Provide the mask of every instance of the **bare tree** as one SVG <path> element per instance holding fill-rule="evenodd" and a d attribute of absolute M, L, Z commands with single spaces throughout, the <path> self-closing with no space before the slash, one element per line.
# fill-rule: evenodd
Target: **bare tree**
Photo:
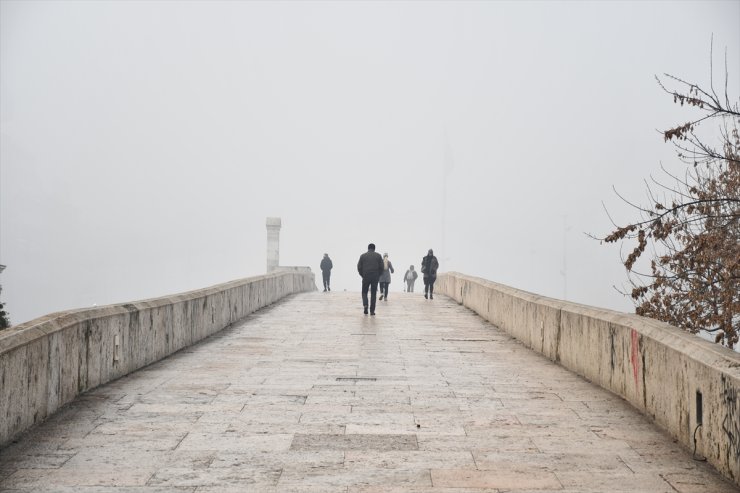
<path fill-rule="evenodd" d="M 622 260 L 626 269 L 637 314 L 661 320 L 694 333 L 705 331 L 715 333 L 715 341 L 731 348 L 737 343 L 740 330 L 740 123 L 740 104 L 728 96 L 726 75 L 723 96 L 717 96 L 711 78 L 709 90 L 664 73 L 663 78 L 656 77 L 659 85 L 678 104 L 698 109 L 701 117 L 662 132 L 665 140 L 676 147 L 678 158 L 688 165 L 682 176 L 673 175 L 663 168 L 663 179 L 646 181 L 649 203 L 645 206 L 629 203 L 638 211 L 639 219 L 624 226 L 615 225 L 614 230 L 602 240 L 608 243 L 625 241 L 633 245 L 629 255 Z M 709 122 L 717 123 L 716 145 L 712 145 L 704 135 L 698 136 L 699 127 Z M 639 266 L 649 262 L 649 271 L 641 272 L 637 261 L 641 259 Z"/>

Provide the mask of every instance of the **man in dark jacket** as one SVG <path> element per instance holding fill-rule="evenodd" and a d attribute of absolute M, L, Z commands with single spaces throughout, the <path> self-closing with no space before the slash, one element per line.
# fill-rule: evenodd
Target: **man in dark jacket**
<path fill-rule="evenodd" d="M 359 273 L 362 278 L 362 298 L 364 313 L 368 315 L 368 288 L 370 291 L 370 315 L 375 315 L 376 298 L 378 283 L 380 275 L 383 271 L 383 260 L 380 254 L 375 251 L 375 245 L 371 242 L 368 246 L 368 251 L 360 256 L 357 267 Z"/>
<path fill-rule="evenodd" d="M 423 277 L 425 293 L 424 297 L 428 299 L 433 299 L 433 289 L 436 278 L 437 271 L 439 266 L 437 258 L 433 254 L 433 250 L 429 248 L 427 256 L 423 257 L 421 265 L 421 269 Z"/>
<path fill-rule="evenodd" d="M 326 252 L 320 264 L 320 268 L 322 272 L 324 292 L 330 291 L 330 282 L 331 270 L 333 267 L 333 263 Z"/>

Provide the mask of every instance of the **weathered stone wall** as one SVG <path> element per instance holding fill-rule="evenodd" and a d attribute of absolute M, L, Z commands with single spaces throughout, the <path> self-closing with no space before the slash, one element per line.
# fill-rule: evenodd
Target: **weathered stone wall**
<path fill-rule="evenodd" d="M 239 280 L 199 290 L 166 297 L 103 307 L 55 313 L 0 332 L 0 447 L 26 429 L 43 420 L 81 393 L 146 366 L 219 331 L 249 314 L 290 294 L 316 290 L 313 274 L 308 270 L 287 271 Z"/>
<path fill-rule="evenodd" d="M 740 486 L 740 354 L 707 341 L 664 323 L 638 316 L 547 298 L 481 279 L 456 273 L 447 273 L 439 276 L 436 290 L 451 297 L 533 349 L 593 382 L 621 396 L 643 412 L 687 447 L 693 451 L 695 429 L 697 455 L 702 455 L 724 475 Z M 697 402 L 701 398 L 702 426 L 697 429 Z"/>

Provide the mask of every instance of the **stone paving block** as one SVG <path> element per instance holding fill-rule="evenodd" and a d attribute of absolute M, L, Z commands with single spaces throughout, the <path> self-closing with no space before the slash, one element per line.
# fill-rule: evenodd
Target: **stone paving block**
<path fill-rule="evenodd" d="M 301 413 L 325 413 L 337 415 L 345 414 L 353 412 L 353 406 L 348 406 L 328 404 L 312 404 L 307 402 L 301 409 Z"/>
<path fill-rule="evenodd" d="M 355 434 L 331 435 L 310 435 L 296 434 L 291 446 L 291 450 L 310 450 L 314 449 L 323 450 L 414 450 L 418 449 L 417 437 L 414 435 Z"/>
<path fill-rule="evenodd" d="M 349 393 L 353 396 L 357 389 L 356 383 L 347 380 L 354 377 L 341 376 L 343 377 L 334 377 L 334 379 L 331 383 L 326 382 L 319 384 L 313 385 L 309 392 L 311 395 L 316 397 L 321 396 L 330 396 L 339 393 Z M 403 388 L 400 392 L 404 392 L 408 389 Z M 342 378 L 342 381 L 337 381 L 336 378 Z"/>
<path fill-rule="evenodd" d="M 431 493 L 429 492 L 438 493 L 505 493 L 497 488 L 467 488 L 457 487 L 449 488 L 434 486 L 431 489 L 427 487 L 407 486 L 403 487 L 389 486 L 386 485 L 382 486 L 350 486 L 346 493 Z M 569 493 L 567 492 L 562 492 L 558 489 L 558 493 Z M 537 493 L 543 493 L 541 491 Z"/>
<path fill-rule="evenodd" d="M 270 389 L 266 387 L 258 389 L 255 393 L 249 400 L 246 407 L 242 411 L 247 411 L 251 409 L 259 409 L 265 407 L 277 408 L 287 410 L 299 410 L 306 402 L 309 390 L 304 389 L 292 388 L 287 388 L 283 387 Z"/>
<path fill-rule="evenodd" d="M 186 414 L 203 413 L 215 410 L 221 410 L 235 412 L 240 412 L 244 405 L 237 403 L 210 404 L 208 403 L 194 404 L 190 403 L 188 404 L 180 403 L 176 404 L 160 403 L 135 403 L 128 409 L 134 413 L 172 414 Z"/>
<path fill-rule="evenodd" d="M 146 418 L 142 419 L 138 419 L 134 416 L 129 416 L 126 420 L 109 421 L 101 424 L 93 430 L 86 436 L 93 437 L 96 435 L 126 435 L 132 437 L 142 437 L 147 438 L 153 434 L 161 434 L 165 433 L 169 435 L 182 437 L 189 432 L 207 432 L 216 433 L 224 431 L 227 425 L 220 423 L 214 423 L 203 420 L 193 421 L 187 420 L 179 420 L 175 417 L 168 421 L 151 420 Z"/>
<path fill-rule="evenodd" d="M 222 468 L 193 469 L 181 467 L 168 467 L 160 468 L 149 480 L 147 485 L 174 487 L 193 486 L 199 487 L 208 486 L 231 486 L 237 484 L 241 486 L 244 491 L 259 491 L 266 487 L 275 486 L 282 473 L 281 469 L 266 469 L 247 466 L 242 467 Z"/>
<path fill-rule="evenodd" d="M 604 404 L 611 405 L 612 407 L 617 406 L 626 405 L 622 399 L 612 394 L 601 391 L 601 389 L 592 389 L 576 391 L 565 389 L 553 391 L 562 401 L 576 401 L 588 403 L 589 406 L 594 406 Z"/>
<path fill-rule="evenodd" d="M 68 438 L 82 438 L 92 431 L 102 423 L 106 422 L 107 419 L 102 412 L 100 415 L 93 417 L 79 417 L 75 418 L 71 417 L 64 422 L 57 419 L 48 423 L 44 423 L 43 429 L 39 428 L 35 428 L 30 431 L 28 436 L 36 438 L 45 437 Z"/>
<path fill-rule="evenodd" d="M 8 471 L 14 472 L 19 469 L 57 469 L 61 467 L 75 455 L 74 453 L 55 452 L 53 453 L 45 453 L 29 455 L 30 454 L 18 454 L 9 457 L 1 463 L 5 468 L 6 474 L 3 474 L 3 470 L 0 470 L 0 477 L 9 475 Z"/>
<path fill-rule="evenodd" d="M 45 491 L 46 485 L 57 486 L 144 486 L 156 470 L 156 466 L 142 467 L 133 467 L 124 465 L 110 466 L 97 465 L 93 467 L 86 465 L 82 467 L 64 467 L 57 469 L 20 469 L 3 480 L 2 488 L 29 488 Z"/>
<path fill-rule="evenodd" d="M 318 486 L 313 486 L 305 484 L 289 485 L 261 486 L 259 490 L 260 493 L 347 493 L 347 486 L 330 486 L 326 485 Z M 249 490 L 237 485 L 227 486 L 202 486 L 197 488 L 197 493 L 244 493 Z"/>
<path fill-rule="evenodd" d="M 101 485 L 91 486 L 77 485 L 73 486 L 55 485 L 45 485 L 40 488 L 3 489 L 1 493 L 196 493 L 196 487 L 169 487 L 137 486 L 132 487 L 122 486 L 109 486 Z"/>
<path fill-rule="evenodd" d="M 601 439 L 597 437 L 582 439 L 583 438 L 564 439 L 564 436 L 535 436 L 530 438 L 538 449 L 544 453 L 582 453 L 599 454 L 605 451 L 611 451 L 619 454 L 623 452 L 628 454 L 634 450 L 629 443 L 619 440 Z"/>
<path fill-rule="evenodd" d="M 229 387 L 218 395 L 241 394 L 250 394 L 261 387 L 265 380 L 265 376 L 254 375 L 247 371 L 223 377 L 229 379 Z"/>
<path fill-rule="evenodd" d="M 320 468 L 309 470 L 285 468 L 280 478 L 278 485 L 282 487 L 288 487 L 299 488 L 303 485 L 334 487 L 381 486 L 423 486 L 428 488 L 432 487 L 430 475 L 428 470 L 409 468 L 411 469 L 391 469 L 364 467 L 360 468 L 340 468 Z"/>
<path fill-rule="evenodd" d="M 373 434 L 386 435 L 397 434 L 420 435 L 422 431 L 414 425 L 402 426 L 395 426 L 379 424 L 367 424 L 363 425 L 346 425 L 346 433 L 351 434 Z M 425 428 L 424 433 L 438 435 L 451 435 L 464 436 L 466 432 L 461 428 L 457 428 L 448 430 L 440 429 L 433 430 Z"/>
<path fill-rule="evenodd" d="M 540 453 L 539 449 L 534 443 L 531 438 L 515 436 L 497 437 L 492 437 L 478 436 L 474 437 L 466 436 L 451 436 L 417 435 L 419 450 L 434 451 L 493 451 L 516 452 L 525 452 Z"/>
<path fill-rule="evenodd" d="M 313 405 L 319 405 L 334 404 L 346 406 L 361 406 L 380 407 L 387 404 L 395 406 L 410 405 L 410 401 L 408 397 L 400 396 L 396 394 L 378 395 L 372 395 L 366 394 L 361 396 L 352 391 L 347 391 L 334 394 L 309 395 L 306 402 Z M 384 401 L 384 397 L 390 400 Z"/>
<path fill-rule="evenodd" d="M 620 493 L 634 492 L 643 493 L 677 493 L 675 489 L 666 481 L 657 474 L 641 473 L 619 473 L 604 472 L 597 474 L 586 472 L 562 472 L 558 471 L 557 476 L 564 488 L 584 492 L 600 491 Z M 710 488 L 707 493 L 716 491 Z"/>
<path fill-rule="evenodd" d="M 117 413 L 113 414 L 103 423 L 99 423 L 96 429 L 103 425 L 112 427 L 116 426 L 121 430 L 126 429 L 126 424 L 130 423 L 132 429 L 138 426 L 151 426 L 156 429 L 161 429 L 161 427 L 170 424 L 176 426 L 181 425 L 191 425 L 197 423 L 205 413 L 203 412 L 174 412 L 170 413 L 148 412 L 135 412 L 128 409 L 120 409 Z"/>
<path fill-rule="evenodd" d="M 436 434 L 437 435 L 459 435 L 463 436 L 467 435 L 465 428 L 462 424 L 463 418 L 455 413 L 443 414 L 414 411 L 414 418 L 417 434 L 422 435 Z"/>
<path fill-rule="evenodd" d="M 256 423 L 269 424 L 281 423 L 284 424 L 293 423 L 297 424 L 304 414 L 297 410 L 286 410 L 284 405 L 279 405 L 275 407 L 265 406 L 258 408 L 247 406 L 239 413 L 230 418 L 230 423 L 239 423 L 252 424 Z"/>
<path fill-rule="evenodd" d="M 41 428 L 37 428 L 23 434 L 16 440 L 0 450 L 0 467 L 19 455 L 29 455 L 54 454 L 60 452 L 59 448 L 69 440 L 66 436 L 56 436 L 43 433 Z M 63 453 L 70 453 L 67 451 L 60 451 Z"/>
<path fill-rule="evenodd" d="M 242 436 L 235 433 L 209 434 L 197 433 L 191 433 L 182 440 L 178 447 L 179 451 L 207 450 L 244 452 L 247 451 L 278 451 L 287 450 L 290 446 L 293 439 L 293 434 L 259 435 L 248 435 Z"/>
<path fill-rule="evenodd" d="M 600 438 L 628 441 L 629 443 L 650 445 L 667 441 L 672 440 L 666 433 L 646 423 L 641 423 L 629 427 L 623 426 L 604 426 L 592 425 L 589 427 L 594 434 Z"/>
<path fill-rule="evenodd" d="M 159 391 L 155 394 L 150 393 L 140 396 L 137 400 L 136 404 L 153 404 L 158 405 L 165 404 L 175 406 L 182 404 L 188 405 L 191 404 L 195 405 L 208 404 L 212 403 L 215 398 L 216 394 L 207 395 L 207 394 L 184 392 L 186 391 L 168 392 Z"/>
<path fill-rule="evenodd" d="M 80 450 L 63 464 L 65 470 L 76 469 L 99 468 L 113 470 L 120 465 L 124 468 L 134 468 L 150 469 L 156 464 L 166 464 L 171 456 L 170 451 L 158 450 L 149 450 L 130 448 L 123 448 L 118 445 L 89 447 Z"/>
<path fill-rule="evenodd" d="M 217 410 L 225 409 L 233 409 L 239 412 L 250 401 L 253 395 L 253 391 L 234 391 L 230 389 L 216 396 L 211 403 Z"/>
<path fill-rule="evenodd" d="M 494 392 L 508 393 L 520 391 L 531 392 L 539 392 L 546 390 L 554 389 L 545 385 L 544 381 L 528 382 L 522 382 L 517 378 L 515 382 L 510 381 L 506 381 L 502 378 L 492 384 L 491 387 Z"/>
<path fill-rule="evenodd" d="M 411 403 L 409 406 L 416 412 L 427 412 L 431 413 L 438 412 L 449 412 L 456 413 L 465 410 L 469 410 L 470 408 L 467 401 L 463 399 L 442 397 L 436 398 L 431 397 L 429 398 L 419 398 L 415 399 L 411 398 Z"/>
<path fill-rule="evenodd" d="M 174 465 L 191 469 L 204 469 L 212 466 L 218 455 L 218 453 L 213 451 L 202 451 L 198 450 L 194 451 L 188 450 L 177 450 L 168 454 L 167 458 L 162 462 L 158 462 L 159 465 Z"/>
<path fill-rule="evenodd" d="M 518 412 L 523 411 L 532 413 L 541 411 L 546 414 L 550 413 L 554 407 L 551 401 L 539 400 L 501 399 L 502 407 L 503 408 L 512 412 Z M 581 405 L 580 401 L 572 401 L 568 402 L 561 402 L 557 408 L 561 412 L 564 414 L 570 414 L 577 418 L 578 415 L 578 409 L 574 410 L 571 406 L 579 407 Z"/>
<path fill-rule="evenodd" d="M 404 413 L 413 414 L 414 410 L 412 405 L 404 403 L 389 403 L 384 405 L 383 403 L 360 403 L 349 406 L 351 410 L 350 412 L 365 413 Z"/>
<path fill-rule="evenodd" d="M 525 412 L 508 409 L 504 410 L 503 414 L 515 415 L 522 425 L 544 425 L 557 427 L 564 423 L 572 422 L 576 422 L 586 427 L 587 423 L 575 412 L 570 409 L 556 408 L 546 409 L 548 410 L 530 410 Z"/>
<path fill-rule="evenodd" d="M 353 405 L 390 404 L 410 404 L 410 398 L 406 391 L 389 391 L 366 389 L 356 389 L 354 393 Z"/>
<path fill-rule="evenodd" d="M 590 472 L 596 474 L 600 474 L 605 472 L 629 474 L 634 473 L 617 453 L 608 451 L 599 454 L 585 453 L 529 453 L 486 451 L 473 451 L 473 457 L 477 468 L 481 470 L 515 470 L 523 465 L 530 468 L 553 472 Z"/>
<path fill-rule="evenodd" d="M 518 471 L 483 471 L 472 469 L 431 469 L 432 484 L 436 487 L 490 488 L 507 489 L 520 489 L 527 488 L 545 490 L 562 490 L 563 486 L 555 475 L 550 472 L 533 469 Z"/>
<path fill-rule="evenodd" d="M 146 450 L 174 450 L 180 443 L 187 434 L 187 432 L 177 432 L 179 433 L 168 434 L 152 433 L 148 436 L 134 435 L 129 435 L 121 433 L 113 435 L 95 434 L 90 434 L 83 438 L 76 438 L 68 440 L 57 448 L 61 451 L 74 451 L 89 447 L 96 447 L 115 446 L 119 447 L 123 450 L 127 449 Z"/>
<path fill-rule="evenodd" d="M 173 393 L 183 392 L 189 394 L 215 396 L 226 391 L 230 387 L 230 382 L 224 382 L 223 378 L 215 379 L 203 379 L 201 378 L 193 379 L 188 376 L 181 376 L 183 377 L 174 378 L 164 383 L 156 389 L 160 392 Z"/>
<path fill-rule="evenodd" d="M 218 453 L 210 464 L 210 468 L 224 468 L 257 467 L 267 469 L 282 469 L 289 466 L 297 469 L 304 468 L 342 467 L 345 460 L 345 452 L 338 450 L 312 450 L 291 450 L 276 452 L 222 453 Z"/>
<path fill-rule="evenodd" d="M 310 412 L 303 413 L 300 417 L 301 424 L 333 424 L 351 426 L 386 426 L 407 429 L 415 428 L 414 413 L 374 412 L 367 412 L 360 410 L 354 410 L 350 413 L 335 414 Z"/>
<path fill-rule="evenodd" d="M 459 409 L 464 411 L 479 412 L 493 412 L 510 413 L 513 411 L 505 407 L 501 401 L 497 399 L 460 399 Z"/>
<path fill-rule="evenodd" d="M 346 426 L 337 424 L 312 424 L 292 423 L 258 423 L 240 422 L 231 422 L 225 433 L 234 433 L 238 435 L 246 435 L 299 434 L 342 434 L 346 433 Z"/>
<path fill-rule="evenodd" d="M 586 428 L 571 423 L 558 426 L 553 426 L 546 424 L 515 424 L 508 426 L 465 426 L 465 431 L 468 436 L 481 436 L 502 437 L 513 436 L 526 437 L 534 439 L 544 438 L 577 441 L 581 443 L 593 441 L 596 437 L 592 431 Z M 533 441 L 538 444 L 538 439 Z"/>
<path fill-rule="evenodd" d="M 578 413 L 579 416 L 609 419 L 629 419 L 637 422 L 644 423 L 643 416 L 635 413 L 635 409 L 621 399 L 611 401 L 607 400 L 599 401 L 580 401 L 583 405 L 580 409 L 573 408 L 574 412 Z M 568 399 L 563 399 L 564 402 L 568 402 Z"/>
<path fill-rule="evenodd" d="M 704 493 L 708 492 L 717 493 L 737 493 L 738 488 L 726 481 L 725 484 L 717 484 L 716 477 L 705 470 L 695 470 L 693 471 L 666 473 L 658 474 L 662 479 L 671 485 L 674 490 L 680 493 Z"/>
<path fill-rule="evenodd" d="M 563 401 L 558 394 L 554 392 L 534 391 L 506 392 L 494 391 L 488 394 L 495 398 L 500 399 L 502 402 L 507 403 L 512 400 L 528 400 L 527 405 L 535 401 Z"/>
<path fill-rule="evenodd" d="M 345 452 L 344 465 L 348 468 L 361 468 L 365 467 L 381 469 L 392 469 L 403 468 L 426 469 L 449 467 L 464 468 L 475 468 L 475 462 L 470 451 L 453 451 L 447 452 L 414 450 L 392 451 L 349 450 Z"/>

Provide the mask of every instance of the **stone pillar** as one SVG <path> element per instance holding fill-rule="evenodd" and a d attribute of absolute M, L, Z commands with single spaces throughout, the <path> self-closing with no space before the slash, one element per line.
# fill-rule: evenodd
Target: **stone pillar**
<path fill-rule="evenodd" d="M 281 226 L 281 219 L 278 217 L 269 217 L 266 219 L 267 237 L 267 274 L 277 269 L 279 265 L 279 234 Z"/>

